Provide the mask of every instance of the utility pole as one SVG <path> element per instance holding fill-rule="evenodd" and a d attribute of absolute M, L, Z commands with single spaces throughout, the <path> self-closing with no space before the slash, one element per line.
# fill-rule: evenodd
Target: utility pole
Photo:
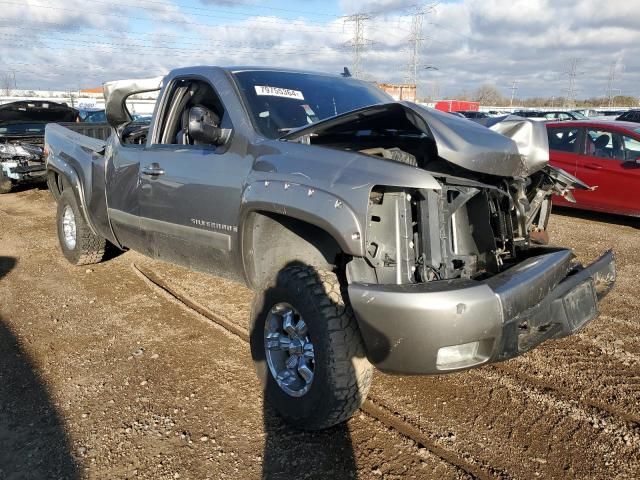
<path fill-rule="evenodd" d="M 366 21 L 371 19 L 371 15 L 364 13 L 359 13 L 357 14 L 351 15 L 345 18 L 345 22 L 353 22 L 354 26 L 354 37 L 350 40 L 349 44 L 353 49 L 353 76 L 356 78 L 361 78 L 362 72 L 361 64 L 364 47 L 371 43 L 364 38 L 364 25 Z"/>
<path fill-rule="evenodd" d="M 510 107 L 513 107 L 513 103 L 515 98 L 516 93 L 518 89 L 518 80 L 516 80 L 514 79 L 512 84 L 511 91 L 510 103 Z"/>
<path fill-rule="evenodd" d="M 581 61 L 580 58 L 575 57 L 571 59 L 569 69 L 566 73 L 568 76 L 569 84 L 567 90 L 567 95 L 566 102 L 565 106 L 570 108 L 575 106 L 576 88 L 576 78 L 579 73 L 578 71 L 578 67 Z"/>

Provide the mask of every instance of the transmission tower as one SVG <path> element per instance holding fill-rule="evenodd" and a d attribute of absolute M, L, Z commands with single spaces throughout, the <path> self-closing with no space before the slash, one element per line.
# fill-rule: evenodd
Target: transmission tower
<path fill-rule="evenodd" d="M 371 19 L 371 15 L 364 13 L 360 13 L 352 15 L 345 18 L 345 22 L 353 22 L 354 26 L 354 35 L 348 44 L 353 48 L 353 76 L 357 78 L 361 78 L 362 73 L 362 55 L 365 47 L 371 43 L 370 41 L 365 39 L 364 34 L 364 30 L 365 22 Z"/>
<path fill-rule="evenodd" d="M 426 14 L 430 13 L 435 9 L 435 5 L 423 5 L 415 8 L 412 16 L 411 33 L 408 40 L 409 46 L 409 61 L 407 65 L 406 79 L 407 83 L 412 84 L 416 86 L 416 99 L 417 97 L 418 72 L 423 66 L 420 59 L 421 47 L 425 39 L 423 35 L 423 21 Z"/>
<path fill-rule="evenodd" d="M 619 67 L 620 59 L 617 59 L 611 63 L 609 73 L 607 87 L 608 106 L 613 108 L 615 92 L 620 92 L 620 89 L 614 88 L 614 84 L 616 75 L 616 71 L 617 71 Z"/>
<path fill-rule="evenodd" d="M 581 59 L 576 57 L 571 59 L 569 69 L 566 73 L 568 77 L 568 82 L 567 95 L 565 103 L 565 106 L 571 108 L 575 106 L 576 88 L 576 78 L 579 74 L 578 69 Z"/>
<path fill-rule="evenodd" d="M 518 89 L 518 80 L 514 80 L 511 87 L 510 108 L 511 106 L 512 108 L 516 93 Z"/>

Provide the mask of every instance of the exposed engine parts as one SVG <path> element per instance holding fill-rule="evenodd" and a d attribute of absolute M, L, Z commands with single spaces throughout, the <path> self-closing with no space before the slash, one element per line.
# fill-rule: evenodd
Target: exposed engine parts
<path fill-rule="evenodd" d="M 16 142 L 8 142 L 6 143 L 0 143 L 0 161 L 5 160 L 37 161 L 42 159 L 43 154 L 43 150 L 42 146 L 28 143 Z"/>
<path fill-rule="evenodd" d="M 570 193 L 572 188 L 583 188 L 568 175 L 551 167 L 547 167 L 532 179 L 497 179 L 495 184 L 483 183 L 460 177 L 447 176 L 437 178 L 441 183 L 441 190 L 410 190 L 391 187 L 374 187 L 370 196 L 367 229 L 367 263 L 374 269 L 377 282 L 401 284 L 426 282 L 441 279 L 468 278 L 476 279 L 494 275 L 511 265 L 537 244 L 549 243 L 545 229 L 550 211 L 550 198 L 552 194 Z"/>

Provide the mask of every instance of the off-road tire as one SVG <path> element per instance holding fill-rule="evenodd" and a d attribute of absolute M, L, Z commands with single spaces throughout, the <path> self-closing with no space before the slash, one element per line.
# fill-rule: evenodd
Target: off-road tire
<path fill-rule="evenodd" d="M 354 313 L 349 304 L 347 295 L 336 274 L 326 271 L 318 271 L 308 266 L 293 266 L 282 269 L 274 278 L 267 282 L 256 296 L 252 306 L 250 330 L 251 351 L 258 375 L 263 385 L 265 400 L 271 404 L 285 420 L 301 430 L 321 430 L 346 421 L 362 404 L 366 398 L 372 378 L 373 368 L 366 358 L 364 346 Z M 264 336 L 265 323 L 272 306 L 285 301 L 298 311 L 308 326 L 308 333 L 315 350 L 314 378 L 309 390 L 299 398 L 291 396 L 281 389 L 272 375 L 266 360 Z"/>
<path fill-rule="evenodd" d="M 11 179 L 7 177 L 2 168 L 0 166 L 0 194 L 5 194 L 10 192 L 12 188 L 13 185 Z"/>
<path fill-rule="evenodd" d="M 59 241 L 62 252 L 69 262 L 75 265 L 86 265 L 98 263 L 104 259 L 107 243 L 106 239 L 93 234 L 86 222 L 78 206 L 74 195 L 71 189 L 67 189 L 62 192 L 58 201 L 57 216 L 57 229 Z M 64 239 L 63 226 L 63 212 L 67 206 L 70 206 L 73 212 L 76 226 L 76 240 L 75 247 L 71 249 L 66 243 Z"/>

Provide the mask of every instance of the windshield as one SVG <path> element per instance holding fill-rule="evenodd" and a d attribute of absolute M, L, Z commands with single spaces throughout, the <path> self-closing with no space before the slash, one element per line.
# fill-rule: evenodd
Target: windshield
<path fill-rule="evenodd" d="M 0 134 L 9 135 L 44 135 L 45 127 L 46 123 L 19 123 L 15 124 L 1 125 L 0 128 Z"/>
<path fill-rule="evenodd" d="M 107 122 L 106 116 L 106 113 L 104 109 L 99 111 L 91 112 L 87 114 L 84 118 L 83 122 L 93 123 Z"/>
<path fill-rule="evenodd" d="M 330 76 L 289 72 L 259 71 L 241 71 L 233 74 L 242 93 L 249 112 L 258 131 L 269 138 L 279 138 L 290 130 L 356 109 L 393 100 L 376 87 L 354 79 Z"/>
<path fill-rule="evenodd" d="M 572 113 L 575 119 L 584 120 L 589 118 L 580 112 L 574 111 Z"/>

